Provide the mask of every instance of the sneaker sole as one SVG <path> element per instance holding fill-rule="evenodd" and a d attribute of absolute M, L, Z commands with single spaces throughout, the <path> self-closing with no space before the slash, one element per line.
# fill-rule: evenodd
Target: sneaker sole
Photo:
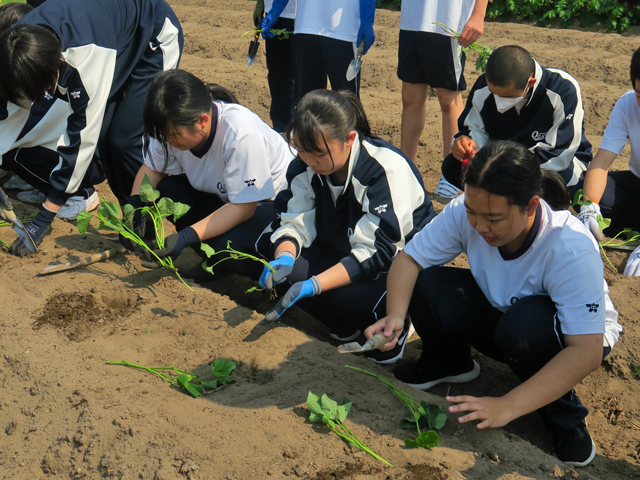
<path fill-rule="evenodd" d="M 426 390 L 438 384 L 443 383 L 463 383 L 471 381 L 475 379 L 479 376 L 480 372 L 480 367 L 478 363 L 474 360 L 473 361 L 474 366 L 472 370 L 466 373 L 461 374 L 452 376 L 444 377 L 439 379 L 424 383 L 420 384 L 413 384 L 409 383 L 407 384 L 417 389 Z"/>
<path fill-rule="evenodd" d="M 357 330 L 355 333 L 347 337 L 340 337 L 333 333 L 329 333 L 329 337 L 335 340 L 343 342 L 348 342 L 353 341 L 358 338 L 361 334 L 361 330 Z"/>
<path fill-rule="evenodd" d="M 392 358 L 383 360 L 377 360 L 370 357 L 366 357 L 370 360 L 375 363 L 384 365 L 396 363 L 399 360 L 403 358 L 403 353 L 408 341 L 415 331 L 412 322 L 410 325 L 409 331 L 400 350 L 399 354 Z"/>
<path fill-rule="evenodd" d="M 591 453 L 587 460 L 581 462 L 563 461 L 558 458 L 553 452 L 552 456 L 558 460 L 564 465 L 577 468 L 585 467 L 591 463 L 595 457 L 596 453 L 596 448 L 593 439 L 591 439 L 592 449 Z M 586 418 L 585 420 L 585 426 L 587 426 Z"/>

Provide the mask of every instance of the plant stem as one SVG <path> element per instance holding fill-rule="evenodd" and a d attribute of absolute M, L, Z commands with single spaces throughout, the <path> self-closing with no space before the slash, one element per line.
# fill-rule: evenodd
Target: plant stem
<path fill-rule="evenodd" d="M 381 461 L 390 466 L 393 467 L 393 465 L 375 453 L 356 436 L 348 430 L 344 424 L 340 421 L 336 419 L 335 422 L 338 425 L 343 429 L 346 434 L 341 432 L 335 427 L 330 427 L 333 431 L 346 441 L 354 445 L 367 453 L 377 460 Z"/>
<path fill-rule="evenodd" d="M 173 384 L 177 384 L 177 382 L 171 378 L 155 370 L 172 369 L 178 371 L 175 367 L 147 367 L 134 364 L 123 360 L 119 362 L 113 361 L 107 361 L 106 364 L 117 365 L 121 365 L 146 371 L 160 377 L 164 380 L 168 382 Z M 183 372 L 187 374 L 189 372 Z"/>

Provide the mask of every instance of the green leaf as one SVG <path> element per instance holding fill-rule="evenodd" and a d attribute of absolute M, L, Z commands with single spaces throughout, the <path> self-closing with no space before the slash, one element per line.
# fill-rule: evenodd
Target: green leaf
<path fill-rule="evenodd" d="M 605 218 L 603 218 L 600 214 L 597 219 L 599 227 L 601 231 L 604 230 L 609 227 L 611 223 L 611 219 Z"/>
<path fill-rule="evenodd" d="M 347 417 L 350 411 L 351 405 L 352 407 L 352 403 L 347 397 L 343 397 L 343 405 L 337 406 L 336 413 L 336 418 L 339 422 L 343 422 Z"/>
<path fill-rule="evenodd" d="M 440 406 L 429 404 L 421 400 L 421 407 L 424 409 L 429 427 L 432 430 L 438 430 L 442 428 L 446 422 L 447 416 L 446 414 Z"/>
<path fill-rule="evenodd" d="M 255 291 L 263 291 L 264 289 L 257 286 L 255 286 L 246 290 L 245 293 L 251 293 Z"/>
<path fill-rule="evenodd" d="M 323 415 L 318 413 L 312 412 L 310 412 L 309 417 L 309 421 L 313 423 L 323 423 Z"/>
<path fill-rule="evenodd" d="M 124 229 L 122 223 L 121 219 L 101 219 L 101 220 L 98 226 L 98 229 L 112 230 L 118 232 Z"/>
<path fill-rule="evenodd" d="M 437 432 L 432 430 L 421 433 L 415 441 L 422 447 L 429 449 L 433 447 L 439 446 L 439 436 Z"/>
<path fill-rule="evenodd" d="M 133 224 L 133 219 L 135 211 L 135 209 L 132 205 L 128 203 L 124 205 L 123 210 L 123 222 L 127 227 L 131 228 Z"/>
<path fill-rule="evenodd" d="M 200 385 L 197 385 L 190 383 L 193 378 L 192 375 L 179 375 L 176 380 L 179 385 L 186 390 L 195 398 L 199 397 L 204 392 L 204 388 Z"/>
<path fill-rule="evenodd" d="M 140 191 L 140 197 L 143 202 L 148 203 L 155 202 L 160 196 L 160 192 L 153 189 L 150 182 L 149 177 L 145 174 L 141 184 Z"/>
<path fill-rule="evenodd" d="M 156 204 L 161 216 L 164 217 L 171 215 L 174 211 L 174 201 L 167 197 L 162 197 Z"/>
<path fill-rule="evenodd" d="M 233 361 L 218 359 L 216 359 L 211 367 L 214 374 L 218 377 L 228 376 L 236 369 L 236 365 Z"/>
<path fill-rule="evenodd" d="M 573 205 L 581 205 L 579 206 L 591 205 L 592 202 L 584 195 L 583 189 L 580 189 L 576 191 L 573 202 Z"/>
<path fill-rule="evenodd" d="M 331 419 L 335 419 L 337 414 L 337 406 L 338 406 L 337 402 L 331 399 L 325 394 L 323 394 L 321 398 L 321 404 L 324 410 L 328 410 L 330 413 L 330 417 Z"/>
<path fill-rule="evenodd" d="M 208 259 L 212 256 L 217 254 L 217 252 L 209 245 L 205 243 L 201 243 L 201 248 L 205 253 L 207 256 Z M 209 271 L 205 265 L 204 269 L 210 272 L 212 271 L 210 269 Z"/>
<path fill-rule="evenodd" d="M 120 209 L 119 204 L 106 201 L 104 196 L 101 202 L 101 207 L 104 207 L 103 211 L 103 215 L 107 218 L 114 221 L 116 220 L 120 221 Z"/>
<path fill-rule="evenodd" d="M 87 230 L 90 223 L 91 219 L 93 215 L 85 210 L 78 215 L 77 220 L 77 227 L 80 234 L 84 234 Z"/>
<path fill-rule="evenodd" d="M 635 369 L 635 373 L 633 373 L 633 375 L 640 376 L 640 366 L 636 366 Z"/>
<path fill-rule="evenodd" d="M 419 416 L 418 422 L 416 422 L 416 419 L 412 417 L 403 418 L 400 422 L 399 427 L 405 429 L 416 429 L 419 425 L 420 429 L 428 428 L 428 421 L 426 416 Z"/>
<path fill-rule="evenodd" d="M 316 414 L 323 415 L 324 411 L 320 404 L 320 400 L 318 396 L 317 396 L 310 391 L 309 390 L 307 400 L 307 409 Z"/>
<path fill-rule="evenodd" d="M 173 218 L 174 222 L 178 220 L 180 218 L 185 214 L 187 213 L 190 208 L 190 206 L 179 202 L 175 202 L 174 204 L 173 211 Z"/>
<path fill-rule="evenodd" d="M 405 439 L 405 446 L 408 448 L 413 449 L 420 448 L 420 444 L 414 440 L 410 438 L 406 438 L 408 439 Z"/>
<path fill-rule="evenodd" d="M 210 389 L 212 390 L 217 388 L 218 386 L 218 381 L 216 380 L 212 380 L 214 381 L 201 381 L 200 384 L 206 389 Z"/>

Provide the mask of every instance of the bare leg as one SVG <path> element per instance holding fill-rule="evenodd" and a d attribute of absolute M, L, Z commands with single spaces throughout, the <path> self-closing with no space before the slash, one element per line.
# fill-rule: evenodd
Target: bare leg
<path fill-rule="evenodd" d="M 442 114 L 443 148 L 443 158 L 447 156 L 451 151 L 451 147 L 454 135 L 458 132 L 458 126 L 457 121 L 464 108 L 461 92 L 448 90 L 443 88 L 437 88 L 436 91 Z M 404 121 L 404 113 L 403 118 Z"/>
<path fill-rule="evenodd" d="M 417 152 L 419 140 L 425 125 L 426 117 L 426 103 L 429 85 L 404 82 L 402 84 L 402 101 L 403 105 L 401 129 L 401 143 L 400 148 L 405 155 L 415 163 L 417 158 Z"/>

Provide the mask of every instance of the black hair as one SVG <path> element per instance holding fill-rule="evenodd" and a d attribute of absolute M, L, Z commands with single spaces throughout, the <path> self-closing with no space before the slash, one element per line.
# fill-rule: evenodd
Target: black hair
<path fill-rule="evenodd" d="M 11 2 L 0 7 L 0 35 L 6 31 L 10 27 L 14 24 L 27 13 L 34 9 L 33 7 L 25 3 Z"/>
<path fill-rule="evenodd" d="M 6 100 L 22 105 L 33 102 L 37 104 L 42 102 L 46 92 L 54 88 L 59 74 L 63 69 L 65 62 L 62 56 L 61 43 L 57 36 L 50 30 L 42 26 L 26 24 L 15 24 L 4 32 L 0 37 L 0 94 Z"/>
<path fill-rule="evenodd" d="M 163 170 L 167 168 L 168 156 L 168 137 L 175 133 L 178 128 L 183 127 L 191 131 L 195 130 L 195 125 L 201 115 L 212 111 L 212 100 L 218 100 L 228 103 L 239 103 L 234 94 L 225 88 L 215 84 L 205 84 L 194 75 L 183 70 L 173 69 L 162 72 L 155 76 L 148 91 L 143 110 L 143 119 L 145 131 L 145 145 L 148 149 L 148 136 L 157 139 L 163 146 L 165 150 L 165 160 Z"/>
<path fill-rule="evenodd" d="M 506 45 L 498 48 L 491 54 L 487 62 L 485 77 L 487 82 L 498 87 L 508 87 L 512 85 L 519 89 L 523 89 L 527 87 L 527 82 L 531 76 L 535 74 L 535 63 L 530 53 L 525 49 L 519 46 L 511 45 Z"/>
<path fill-rule="evenodd" d="M 521 144 L 508 141 L 495 141 L 487 144 L 480 149 L 469 163 L 463 178 L 463 184 L 484 190 L 492 194 L 506 197 L 510 205 L 516 205 L 524 209 L 528 207 L 530 199 L 537 194 L 541 197 L 555 210 L 569 209 L 570 201 L 569 193 L 563 178 L 556 172 L 541 168 L 535 154 Z"/>
<path fill-rule="evenodd" d="M 630 77 L 633 89 L 635 90 L 636 86 L 636 80 L 640 79 L 640 47 L 633 53 L 630 66 Z"/>
<path fill-rule="evenodd" d="M 338 91 L 319 89 L 307 93 L 297 104 L 292 120 L 285 131 L 285 138 L 291 145 L 294 134 L 297 139 L 296 144 L 305 151 L 317 153 L 330 153 L 326 139 L 335 140 L 342 143 L 346 142 L 350 132 L 355 131 L 360 135 L 371 135 L 371 129 L 363 107 L 357 96 L 352 91 Z"/>

